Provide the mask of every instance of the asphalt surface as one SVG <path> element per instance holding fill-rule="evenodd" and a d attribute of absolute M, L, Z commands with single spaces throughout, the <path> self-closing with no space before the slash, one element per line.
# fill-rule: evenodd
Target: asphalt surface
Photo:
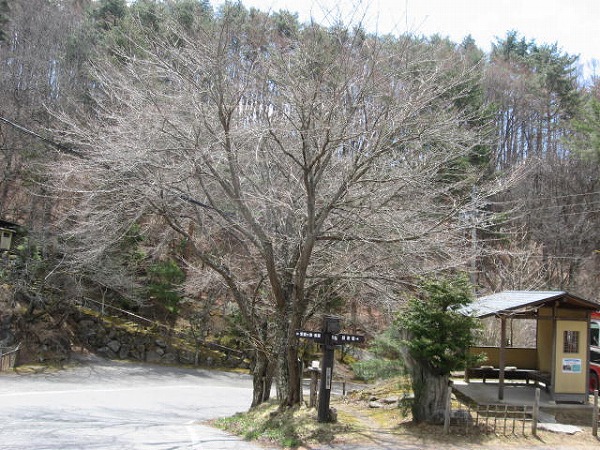
<path fill-rule="evenodd" d="M 228 373 L 101 360 L 85 361 L 71 369 L 50 373 L 26 374 L 0 374 L 0 450 L 133 449 L 219 449 L 254 450 L 263 448 L 203 424 L 207 420 L 231 415 L 248 409 L 252 396 L 252 384 L 250 376 Z"/>
<path fill-rule="evenodd" d="M 0 373 L 0 450 L 72 450 L 103 449 L 136 450 L 140 449 L 265 450 L 263 446 L 246 441 L 206 425 L 206 420 L 229 416 L 239 411 L 246 411 L 251 403 L 252 385 L 250 376 L 231 373 L 143 364 L 136 364 L 91 358 L 68 370 L 33 374 Z M 395 436 L 384 433 L 359 444 L 341 444 L 310 447 L 314 450 L 433 450 L 439 448 L 439 444 L 408 443 Z M 571 446 L 547 446 L 537 442 L 530 442 L 524 447 L 506 446 L 523 450 L 571 450 Z M 448 450 L 488 448 L 484 445 L 448 445 L 443 446 Z M 573 446 L 577 448 L 593 448 L 584 446 Z"/>

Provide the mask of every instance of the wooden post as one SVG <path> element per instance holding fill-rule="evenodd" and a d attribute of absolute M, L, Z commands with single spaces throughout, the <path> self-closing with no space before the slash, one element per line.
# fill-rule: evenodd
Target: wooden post
<path fill-rule="evenodd" d="M 361 343 L 365 341 L 365 336 L 344 334 L 338 334 L 341 329 L 341 318 L 334 316 L 325 316 L 324 318 L 322 331 L 316 331 L 296 330 L 295 335 L 299 338 L 311 339 L 322 345 L 323 353 L 321 367 L 321 382 L 319 383 L 318 406 L 318 422 L 328 422 L 338 420 L 331 414 L 329 406 L 332 383 L 335 345 L 339 346 L 348 343 Z M 345 396 L 346 387 L 344 382 L 343 388 Z"/>
<path fill-rule="evenodd" d="M 449 434 L 449 429 L 451 417 L 451 405 L 452 387 L 450 384 L 447 389 L 447 393 L 446 404 L 444 415 L 444 432 L 445 434 Z"/>
<path fill-rule="evenodd" d="M 594 392 L 594 400 L 593 413 L 592 432 L 593 436 L 598 437 L 598 432 L 599 410 L 598 397 L 599 393 L 597 389 Z"/>
<path fill-rule="evenodd" d="M 325 316 L 323 327 L 323 353 L 321 367 L 322 372 L 319 393 L 318 418 L 318 422 L 329 422 L 332 420 L 329 409 L 333 374 L 334 358 L 334 352 L 335 348 L 333 340 L 333 335 L 339 333 L 341 327 L 340 318 L 331 316 Z"/>
<path fill-rule="evenodd" d="M 537 428 L 539 416 L 540 391 L 540 390 L 539 386 L 535 391 L 535 399 L 533 407 L 532 416 L 532 434 L 533 436 L 537 436 Z"/>
<path fill-rule="evenodd" d="M 304 364 L 303 360 L 299 358 L 298 364 L 299 374 L 299 378 L 298 389 L 300 401 L 302 403 L 304 402 L 303 385 Z"/>
<path fill-rule="evenodd" d="M 316 407 L 317 403 L 317 394 L 319 375 L 319 369 L 315 368 L 310 368 L 310 381 L 309 404 L 310 408 Z"/>
<path fill-rule="evenodd" d="M 504 380 L 505 376 L 506 354 L 505 350 L 506 346 L 506 316 L 502 314 L 501 319 L 501 331 L 499 355 L 499 378 L 498 397 L 499 401 L 504 399 Z"/>

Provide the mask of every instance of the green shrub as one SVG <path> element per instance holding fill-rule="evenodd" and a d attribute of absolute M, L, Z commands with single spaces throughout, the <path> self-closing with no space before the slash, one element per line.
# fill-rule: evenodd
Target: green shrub
<path fill-rule="evenodd" d="M 149 278 L 148 295 L 157 299 L 170 313 L 177 313 L 179 308 L 179 303 L 182 298 L 178 290 L 179 285 L 185 280 L 185 274 L 181 268 L 171 259 L 166 261 L 160 261 L 152 265 L 148 270 Z"/>
<path fill-rule="evenodd" d="M 361 361 L 355 363 L 351 366 L 357 379 L 367 381 L 372 381 L 378 379 L 388 379 L 400 375 L 404 373 L 404 367 L 402 361 L 398 360 L 374 359 Z"/>

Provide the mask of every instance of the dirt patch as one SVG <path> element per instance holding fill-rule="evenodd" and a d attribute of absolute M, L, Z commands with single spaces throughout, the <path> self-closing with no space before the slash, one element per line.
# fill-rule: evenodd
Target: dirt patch
<path fill-rule="evenodd" d="M 253 410 L 217 422 L 212 424 L 260 443 L 269 448 L 291 448 L 301 450 L 327 450 L 430 449 L 442 449 L 448 450 L 490 448 L 523 449 L 597 449 L 600 445 L 600 440 L 593 436 L 591 426 L 580 426 L 581 431 L 573 435 L 556 433 L 539 429 L 536 436 L 532 435 L 530 422 L 523 431 L 522 427 L 515 430 L 499 425 L 496 433 L 482 427 L 451 426 L 449 434 L 445 433 L 443 426 L 413 423 L 408 409 L 401 400 L 404 394 L 401 381 L 376 384 L 368 389 L 353 392 L 345 397 L 333 396 L 331 403 L 337 414 L 338 422 L 329 424 L 317 423 L 317 411 L 304 406 L 284 411 L 279 410 L 275 402 L 263 405 Z"/>
<path fill-rule="evenodd" d="M 521 429 L 505 431 L 500 426 L 497 433 L 491 433 L 483 429 L 452 426 L 449 435 L 445 433 L 443 427 L 425 424 L 415 425 L 411 419 L 410 412 L 396 405 L 384 405 L 373 409 L 372 404 L 374 398 L 383 395 L 390 396 L 390 391 L 380 387 L 375 389 L 352 394 L 345 398 L 336 398 L 331 405 L 337 409 L 339 421 L 350 425 L 349 430 L 337 434 L 332 442 L 335 448 L 371 449 L 384 448 L 394 449 L 411 448 L 434 449 L 471 449 L 484 447 L 489 448 L 519 448 L 524 449 L 547 448 L 599 448 L 600 440 L 592 435 L 592 430 L 589 421 L 587 426 L 581 423 L 582 419 L 579 413 L 572 417 L 567 413 L 559 418 L 565 421 L 578 421 L 577 425 L 582 431 L 573 435 L 556 433 L 539 429 L 536 436 L 531 435 L 531 424 L 526 424 L 525 433 Z"/>

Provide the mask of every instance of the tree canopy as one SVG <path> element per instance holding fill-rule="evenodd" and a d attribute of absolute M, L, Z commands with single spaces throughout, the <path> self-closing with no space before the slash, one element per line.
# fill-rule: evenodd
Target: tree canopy
<path fill-rule="evenodd" d="M 387 41 L 344 27 L 328 29 L 312 23 L 296 30 L 265 14 L 227 4 L 216 19 L 200 23 L 191 31 L 174 20 L 163 20 L 159 33 L 140 16 L 134 16 L 132 29 L 120 31 L 105 55 L 96 57 L 90 103 L 74 114 L 61 115 L 63 140 L 82 150 L 85 157 L 56 174 L 59 185 L 77 199 L 69 216 L 73 263 L 95 266 L 107 248 L 135 223 L 155 216 L 194 247 L 193 258 L 183 262 L 193 271 L 199 262 L 219 275 L 234 300 L 250 336 L 265 339 L 259 348 L 269 364 L 277 364 L 284 403 L 298 403 L 295 332 L 326 303 L 326 297 L 349 289 L 384 293 L 424 269 L 457 264 L 463 236 L 459 213 L 471 199 L 470 186 L 478 181 L 476 167 L 457 163 L 481 144 L 477 108 L 462 108 L 461 99 L 470 94 L 470 81 L 479 74 L 470 61 L 459 56 L 449 60 L 447 44 L 431 45 L 409 38 Z"/>

